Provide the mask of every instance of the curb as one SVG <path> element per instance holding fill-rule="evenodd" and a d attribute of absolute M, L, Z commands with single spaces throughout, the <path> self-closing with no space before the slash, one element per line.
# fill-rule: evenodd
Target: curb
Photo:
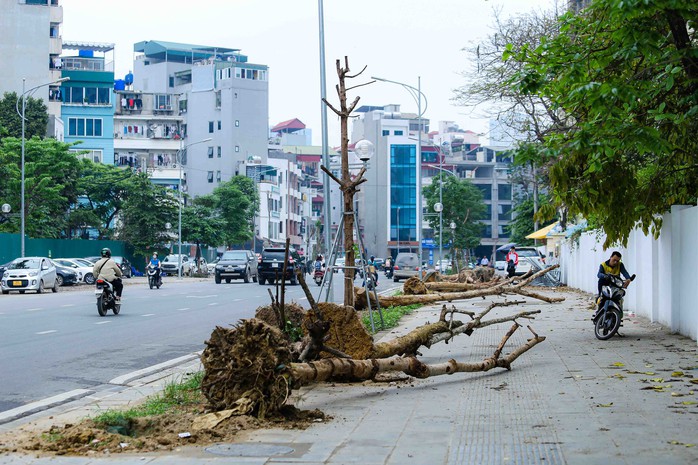
<path fill-rule="evenodd" d="M 107 383 L 109 384 L 127 386 L 134 381 L 159 372 L 164 370 L 199 358 L 201 353 L 193 353 L 191 354 L 180 357 L 155 365 L 139 370 L 114 378 Z"/>
<path fill-rule="evenodd" d="M 74 401 L 95 393 L 95 390 L 79 389 L 71 391 L 34 402 L 9 410 L 0 413 L 0 425 L 52 408 L 66 403 Z"/>

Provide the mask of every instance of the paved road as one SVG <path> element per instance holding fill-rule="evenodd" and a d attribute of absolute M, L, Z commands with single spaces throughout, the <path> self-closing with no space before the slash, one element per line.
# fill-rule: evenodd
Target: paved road
<path fill-rule="evenodd" d="M 256 308 L 269 302 L 268 285 L 235 281 L 229 284 L 216 285 L 213 281 L 185 280 L 179 283 L 172 278 L 167 278 L 161 290 L 150 290 L 142 281 L 126 280 L 121 313 L 117 316 L 110 313 L 105 318 L 98 315 L 91 285 L 68 292 L 0 296 L 0 412 L 34 401 L 76 389 L 84 389 L 103 384 L 118 376 L 203 349 L 204 343 L 216 325 L 228 325 L 253 315 Z M 287 286 L 287 301 L 294 300 L 307 305 L 301 286 Z M 311 283 L 313 293 L 317 295 L 317 286 Z M 334 295 L 341 298 L 341 288 Z"/>

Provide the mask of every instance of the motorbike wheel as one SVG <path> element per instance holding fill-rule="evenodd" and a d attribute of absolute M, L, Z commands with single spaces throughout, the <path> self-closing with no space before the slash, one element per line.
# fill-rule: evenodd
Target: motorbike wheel
<path fill-rule="evenodd" d="M 103 296 L 101 296 L 97 298 L 97 306 L 98 312 L 101 317 L 106 316 L 107 312 L 107 310 L 104 301 Z"/>
<path fill-rule="evenodd" d="M 151 276 L 149 279 L 149 288 L 152 289 L 153 289 L 154 286 L 153 279 Z"/>
<path fill-rule="evenodd" d="M 121 304 L 116 302 L 112 310 L 115 315 L 118 315 L 120 311 Z"/>
<path fill-rule="evenodd" d="M 621 319 L 616 311 L 609 311 L 604 315 L 599 316 L 595 323 L 595 336 L 600 340 L 607 340 L 617 333 L 620 326 Z"/>

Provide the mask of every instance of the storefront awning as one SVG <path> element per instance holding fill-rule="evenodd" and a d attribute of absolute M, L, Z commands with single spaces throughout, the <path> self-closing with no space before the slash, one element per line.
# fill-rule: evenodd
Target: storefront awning
<path fill-rule="evenodd" d="M 554 227 L 558 225 L 558 222 L 555 222 L 526 236 L 527 239 L 531 239 L 538 240 L 545 239 L 547 235 Z"/>

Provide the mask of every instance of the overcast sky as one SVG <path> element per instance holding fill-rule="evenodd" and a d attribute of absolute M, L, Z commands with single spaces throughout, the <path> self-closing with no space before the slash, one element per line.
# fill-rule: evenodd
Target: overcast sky
<path fill-rule="evenodd" d="M 161 40 L 241 49 L 250 62 L 269 65 L 269 125 L 297 117 L 313 130 L 313 142 L 319 145 L 321 137 L 318 25 L 318 0 L 121 0 L 117 3 L 98 0 L 61 0 L 64 10 L 63 39 L 115 43 L 115 78 L 122 78 L 133 66 L 133 43 L 144 40 Z M 335 60 L 348 55 L 352 72 L 367 66 L 364 80 L 356 79 L 353 83 L 364 82 L 374 75 L 416 86 L 420 75 L 422 90 L 428 100 L 428 107 L 425 117 L 432 120 L 432 129 L 437 129 L 437 121 L 450 119 L 463 128 L 485 133 L 487 127 L 486 116 L 452 104 L 453 90 L 462 84 L 460 73 L 468 69 L 467 56 L 461 49 L 479 41 L 491 31 L 493 9 L 501 9 L 504 16 L 551 7 L 551 0 L 324 0 L 324 11 L 328 99 L 333 103 L 338 102 L 334 87 L 337 83 Z M 350 97 L 361 96 L 360 105 L 402 104 L 402 111 L 416 113 L 417 107 L 410 95 L 398 85 L 375 83 L 355 90 Z M 339 144 L 339 123 L 333 113 L 328 111 L 330 145 Z"/>

